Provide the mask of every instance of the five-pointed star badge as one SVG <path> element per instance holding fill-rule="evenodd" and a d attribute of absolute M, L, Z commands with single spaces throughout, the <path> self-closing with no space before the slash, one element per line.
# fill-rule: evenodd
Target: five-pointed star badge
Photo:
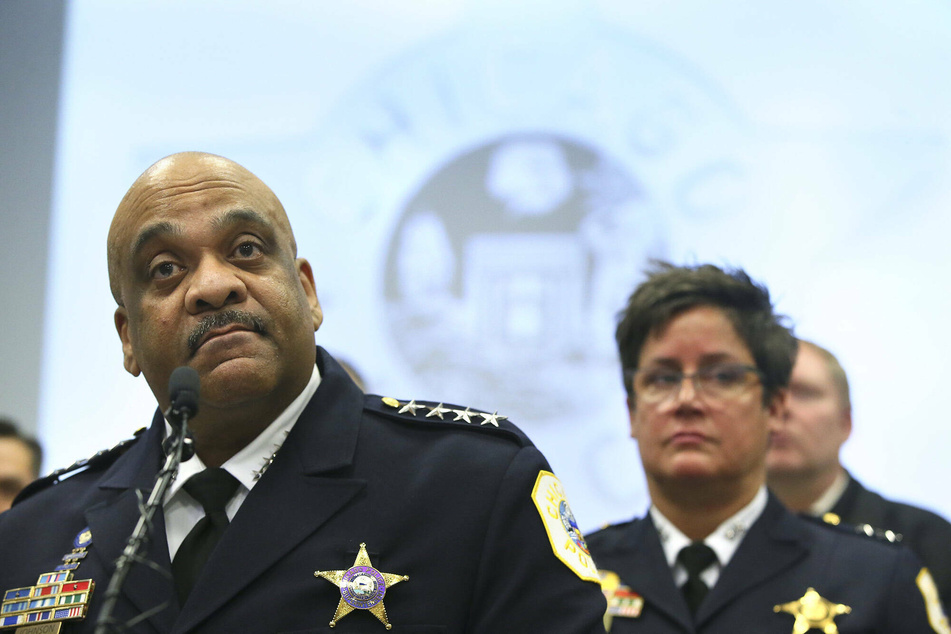
<path fill-rule="evenodd" d="M 440 403 L 434 407 L 430 408 L 430 412 L 426 414 L 426 418 L 435 416 L 439 418 L 439 419 L 443 419 L 443 414 L 451 412 L 452 410 L 443 406 L 443 403 Z"/>
<path fill-rule="evenodd" d="M 490 424 L 499 428 L 498 421 L 506 419 L 506 417 L 498 414 L 497 410 L 495 413 L 491 414 L 486 413 L 482 414 L 483 420 L 482 425 Z"/>
<path fill-rule="evenodd" d="M 851 607 L 841 604 L 834 603 L 820 596 L 814 588 L 809 587 L 801 599 L 774 606 L 774 612 L 786 612 L 795 616 L 792 634 L 804 634 L 811 629 L 818 629 L 827 634 L 838 634 L 837 625 L 833 622 L 836 616 L 851 613 Z"/>
<path fill-rule="evenodd" d="M 388 631 L 393 627 L 388 621 L 383 601 L 386 590 L 400 582 L 409 580 L 409 576 L 382 572 L 373 568 L 366 550 L 366 544 L 361 542 L 359 552 L 352 567 L 346 570 L 324 571 L 315 571 L 314 575 L 334 583 L 340 590 L 341 598 L 333 618 L 328 625 L 333 628 L 338 621 L 355 609 L 367 610 L 385 625 Z"/>
<path fill-rule="evenodd" d="M 411 400 L 411 401 L 403 406 L 399 411 L 399 413 L 404 413 L 408 412 L 415 416 L 416 414 L 416 410 L 423 408 L 424 406 L 416 404 L 415 400 Z"/>
<path fill-rule="evenodd" d="M 467 423 L 471 423 L 471 416 L 479 414 L 473 411 L 468 407 L 464 410 L 452 410 L 456 415 L 453 421 L 463 420 Z"/>

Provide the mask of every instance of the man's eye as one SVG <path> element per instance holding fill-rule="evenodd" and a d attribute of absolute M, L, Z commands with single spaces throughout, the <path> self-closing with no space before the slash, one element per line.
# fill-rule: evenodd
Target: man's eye
<path fill-rule="evenodd" d="M 177 274 L 181 267 L 171 262 L 162 262 L 151 269 L 151 277 L 155 279 L 167 279 Z"/>
<path fill-rule="evenodd" d="M 257 244 L 253 242 L 244 242 L 235 249 L 235 254 L 241 258 L 250 258 L 255 257 L 261 253 L 261 247 Z"/>

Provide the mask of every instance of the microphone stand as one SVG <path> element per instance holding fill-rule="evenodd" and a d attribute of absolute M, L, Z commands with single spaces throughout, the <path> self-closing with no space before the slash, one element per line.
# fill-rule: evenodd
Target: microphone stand
<path fill-rule="evenodd" d="M 162 505 L 165 494 L 176 474 L 185 453 L 188 460 L 194 452 L 188 427 L 189 409 L 174 410 L 174 403 L 164 415 L 171 420 L 181 419 L 181 426 L 172 425 L 171 442 L 164 465 L 158 474 L 148 499 L 144 507 L 140 505 L 140 518 L 121 555 L 116 561 L 116 569 L 106 590 L 103 607 L 97 620 L 94 634 L 106 634 L 118 624 L 113 621 L 112 614 L 123 584 L 132 564 L 139 560 L 140 550 L 148 542 L 148 533 L 155 511 Z M 148 613 L 138 617 L 137 621 L 152 614 Z"/>

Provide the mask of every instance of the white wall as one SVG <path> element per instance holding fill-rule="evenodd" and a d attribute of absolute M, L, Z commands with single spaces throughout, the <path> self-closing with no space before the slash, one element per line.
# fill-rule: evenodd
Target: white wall
<path fill-rule="evenodd" d="M 944 80 L 951 57 L 951 8 L 945 2 L 834 4 L 819 2 L 422 2 L 375 0 L 341 3 L 86 0 L 69 5 L 42 381 L 41 429 L 51 445 L 51 467 L 107 446 L 148 422 L 154 401 L 143 382 L 123 374 L 103 249 L 111 214 L 128 185 L 151 162 L 175 150 L 198 149 L 221 153 L 246 165 L 274 188 L 291 214 L 302 254 L 312 260 L 326 317 L 317 342 L 351 359 L 367 376 L 371 389 L 393 396 L 463 403 L 509 415 L 536 439 L 562 477 L 583 528 L 641 513 L 646 501 L 635 449 L 626 436 L 626 416 L 612 347 L 613 318 L 649 256 L 740 265 L 768 285 L 802 334 L 838 352 L 853 381 L 856 431 L 845 453 L 850 468 L 871 487 L 951 514 L 948 422 L 941 406 L 951 342 L 943 334 L 947 307 L 951 83 Z"/>

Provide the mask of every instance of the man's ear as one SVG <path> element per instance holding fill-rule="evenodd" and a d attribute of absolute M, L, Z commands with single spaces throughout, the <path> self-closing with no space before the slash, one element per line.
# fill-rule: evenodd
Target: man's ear
<path fill-rule="evenodd" d="M 316 293 L 315 282 L 311 266 L 307 260 L 299 257 L 296 261 L 299 278 L 310 306 L 315 333 L 322 323 L 323 317 L 322 310 Z"/>
<path fill-rule="evenodd" d="M 842 418 L 841 422 L 843 435 L 843 443 L 850 437 L 852 430 L 852 414 L 851 407 L 846 407 L 842 414 Z"/>
<path fill-rule="evenodd" d="M 125 370 L 134 376 L 139 376 L 141 370 L 135 358 L 129 330 L 129 323 L 128 314 L 125 308 L 121 306 L 116 309 L 114 316 L 114 320 L 118 335 L 122 343 L 123 357 L 123 363 Z"/>

